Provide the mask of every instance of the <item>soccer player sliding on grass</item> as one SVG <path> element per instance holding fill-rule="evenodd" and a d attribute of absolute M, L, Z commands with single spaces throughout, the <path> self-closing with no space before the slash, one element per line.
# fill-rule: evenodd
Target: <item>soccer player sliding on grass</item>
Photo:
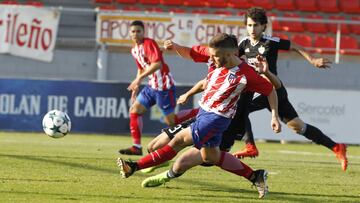
<path fill-rule="evenodd" d="M 123 178 L 131 176 L 135 171 L 161 164 L 175 157 L 179 151 L 188 146 L 194 145 L 196 149 L 200 150 L 200 154 L 202 162 L 215 165 L 227 171 L 246 178 L 257 186 L 260 198 L 264 197 L 267 192 L 266 177 L 268 173 L 264 170 L 254 171 L 248 166 L 229 153 L 219 150 L 222 133 L 228 127 L 235 112 L 237 102 L 242 91 L 247 91 L 260 92 L 268 97 L 271 108 L 272 115 L 271 120 L 271 128 L 277 133 L 281 131 L 277 110 L 277 96 L 270 82 L 260 76 L 249 66 L 237 56 L 237 40 L 233 36 L 226 34 L 218 34 L 211 39 L 208 47 L 202 46 L 195 46 L 187 50 L 187 56 L 197 62 L 209 63 L 208 73 L 206 79 L 206 87 L 199 103 L 200 109 L 195 121 L 190 126 L 183 129 L 166 145 L 142 158 L 136 162 L 128 161 L 118 158 L 117 163 L 120 168 L 120 172 Z"/>

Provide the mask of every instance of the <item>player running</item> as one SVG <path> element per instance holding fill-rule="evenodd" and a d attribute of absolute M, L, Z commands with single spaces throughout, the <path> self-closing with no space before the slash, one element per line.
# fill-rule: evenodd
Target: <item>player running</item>
<path fill-rule="evenodd" d="M 197 113 L 197 110 L 186 110 L 179 112 L 176 116 L 174 113 L 176 103 L 175 98 L 175 83 L 168 66 L 165 62 L 161 51 L 156 42 L 152 39 L 144 37 L 145 28 L 143 21 L 133 21 L 130 26 L 130 35 L 133 42 L 133 48 L 131 49 L 131 53 L 134 58 L 138 68 L 137 76 L 130 84 L 127 89 L 132 92 L 131 99 L 132 104 L 130 108 L 130 130 L 133 141 L 133 147 L 118 150 L 120 154 L 135 155 L 142 155 L 141 136 L 142 128 L 143 124 L 142 119 L 142 115 L 156 103 L 164 115 L 164 122 L 169 126 L 173 126 L 186 120 L 190 117 L 194 117 Z M 137 96 L 142 80 L 148 76 L 148 85 L 145 86 Z"/>
<path fill-rule="evenodd" d="M 206 87 L 199 103 L 200 109 L 195 122 L 178 133 L 168 144 L 144 157 L 137 162 L 125 161 L 121 158 L 118 158 L 118 164 L 123 178 L 129 177 L 136 171 L 145 168 L 160 164 L 175 157 L 179 151 L 187 146 L 194 145 L 200 152 L 202 162 L 214 164 L 225 170 L 240 176 L 244 177 L 258 186 L 259 194 L 260 198 L 264 197 L 267 191 L 266 180 L 267 171 L 261 170 L 255 172 L 249 167 L 237 159 L 232 155 L 219 149 L 222 133 L 229 125 L 232 117 L 235 113 L 236 103 L 242 91 L 257 91 L 269 96 L 268 97 L 272 112 L 271 126 L 274 132 L 280 132 L 280 125 L 277 114 L 277 99 L 276 94 L 270 83 L 260 76 L 249 66 L 243 61 L 236 56 L 237 50 L 237 40 L 231 36 L 226 34 L 218 34 L 209 42 L 209 48 L 202 46 L 196 46 L 189 50 L 187 56 L 197 62 L 209 63 L 208 74 L 206 80 Z"/>
<path fill-rule="evenodd" d="M 301 55 L 313 65 L 318 68 L 329 68 L 330 61 L 323 58 L 315 58 L 298 46 L 288 40 L 267 36 L 262 33 L 266 30 L 267 18 L 265 11 L 260 8 L 250 8 L 245 15 L 245 23 L 247 30 L 249 36 L 240 41 L 239 48 L 239 52 L 240 56 L 245 55 L 249 64 L 256 62 L 256 57 L 259 55 L 265 57 L 268 62 L 269 68 L 273 74 L 277 75 L 277 64 L 278 50 L 293 50 Z M 297 134 L 302 135 L 308 139 L 316 143 L 324 146 L 333 151 L 340 162 L 343 170 L 346 171 L 348 162 L 346 155 L 346 145 L 342 144 L 336 143 L 317 128 L 301 120 L 288 98 L 287 92 L 283 84 L 277 91 L 279 102 L 279 116 L 284 123 Z M 224 143 L 225 148 L 233 145 L 233 141 L 238 134 L 246 135 L 245 138 L 246 148 L 233 154 L 239 158 L 246 157 L 254 157 L 258 156 L 258 151 L 255 144 L 251 127 L 250 121 L 248 118 L 246 132 L 247 133 L 235 131 L 227 134 L 231 136 L 223 139 L 229 143 Z M 265 108 L 269 109 L 269 105 L 266 99 L 266 96 L 260 95 L 254 99 L 249 108 L 249 112 L 260 110 Z"/>

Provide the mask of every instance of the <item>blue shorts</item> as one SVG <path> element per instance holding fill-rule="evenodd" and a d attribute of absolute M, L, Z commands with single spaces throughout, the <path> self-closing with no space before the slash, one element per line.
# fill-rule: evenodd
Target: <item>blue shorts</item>
<path fill-rule="evenodd" d="M 144 106 L 145 106 L 146 109 L 150 109 L 153 105 L 157 104 L 158 106 L 162 111 L 165 116 L 169 114 L 174 112 L 176 104 L 175 91 L 175 86 L 172 87 L 168 90 L 162 91 L 158 91 L 153 89 L 149 86 L 147 84 L 141 91 L 137 97 L 137 101 Z"/>
<path fill-rule="evenodd" d="M 216 147 L 220 145 L 223 131 L 225 131 L 229 125 L 232 119 L 224 117 L 211 112 L 204 111 L 204 110 L 200 108 L 199 112 L 196 118 L 196 121 L 194 122 L 190 125 L 194 146 L 199 149 L 202 147 Z"/>

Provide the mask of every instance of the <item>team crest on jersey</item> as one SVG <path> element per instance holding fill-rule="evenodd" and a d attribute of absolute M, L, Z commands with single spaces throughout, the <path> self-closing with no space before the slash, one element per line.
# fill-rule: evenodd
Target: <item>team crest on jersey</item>
<path fill-rule="evenodd" d="M 228 80 L 231 85 L 236 83 L 237 77 L 235 74 L 231 73 L 230 73 L 228 77 Z"/>
<path fill-rule="evenodd" d="M 250 50 L 251 49 L 247 48 L 246 47 L 245 52 L 250 52 Z"/>
<path fill-rule="evenodd" d="M 264 46 L 260 46 L 258 49 L 259 53 L 262 54 L 265 52 L 265 47 Z"/>

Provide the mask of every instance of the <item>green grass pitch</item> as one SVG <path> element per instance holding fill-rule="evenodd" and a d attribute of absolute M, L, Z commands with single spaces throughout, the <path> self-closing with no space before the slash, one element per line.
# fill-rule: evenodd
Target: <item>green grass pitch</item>
<path fill-rule="evenodd" d="M 349 165 L 347 173 L 341 170 L 340 165 L 331 151 L 323 147 L 312 144 L 295 144 L 257 143 L 260 150 L 260 156 L 255 159 L 247 159 L 243 161 L 255 169 L 264 168 L 270 172 L 268 182 L 270 192 L 266 198 L 262 200 L 257 199 L 258 195 L 255 188 L 245 179 L 223 171 L 216 167 L 196 167 L 187 172 L 183 176 L 157 188 L 140 188 L 141 181 L 150 175 L 138 172 L 128 179 L 121 179 L 116 165 L 117 149 L 130 146 L 131 140 L 129 136 L 107 136 L 71 134 L 59 139 L 53 139 L 41 133 L 14 133 L 2 132 L 0 136 L 0 202 L 87 202 L 197 202 L 319 202 L 360 202 L 360 146 L 348 146 Z M 243 144 L 238 141 L 233 150 L 242 148 Z M 142 143 L 148 143 L 151 137 L 144 137 Z M 153 173 L 161 172 L 168 168 L 161 168 Z M 130 157 L 135 160 L 140 157 Z"/>

